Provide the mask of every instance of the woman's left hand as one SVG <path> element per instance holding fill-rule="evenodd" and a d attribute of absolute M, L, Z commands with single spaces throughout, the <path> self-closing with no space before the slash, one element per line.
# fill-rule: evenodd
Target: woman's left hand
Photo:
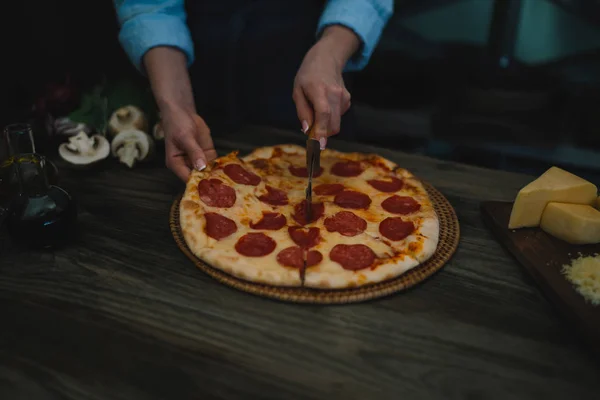
<path fill-rule="evenodd" d="M 322 150 L 324 149 L 327 141 L 327 137 L 337 134 L 340 130 L 341 116 L 349 109 L 351 102 L 351 96 L 344 84 L 342 72 L 347 61 L 358 48 L 359 42 L 355 34 L 348 29 L 338 26 L 327 27 L 320 39 L 307 53 L 297 74 L 294 83 L 293 97 L 303 132 L 307 132 L 310 126 L 315 125 L 315 136 L 320 142 Z"/>

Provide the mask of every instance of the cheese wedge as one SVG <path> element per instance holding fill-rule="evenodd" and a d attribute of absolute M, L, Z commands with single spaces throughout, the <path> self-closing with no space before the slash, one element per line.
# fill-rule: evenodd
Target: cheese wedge
<path fill-rule="evenodd" d="M 510 229 L 515 229 L 525 227 L 535 227 L 539 226 L 544 209 L 549 202 L 555 202 L 590 205 L 595 203 L 597 198 L 597 187 L 593 184 L 577 176 L 557 167 L 552 167 L 538 178 L 521 189 L 518 194 L 514 203 L 511 214 L 508 227 Z"/>
<path fill-rule="evenodd" d="M 540 228 L 547 233 L 557 238 L 565 241 L 571 244 L 591 244 L 600 243 L 600 212 L 589 205 L 559 203 L 551 202 L 546 206 L 541 219 Z"/>

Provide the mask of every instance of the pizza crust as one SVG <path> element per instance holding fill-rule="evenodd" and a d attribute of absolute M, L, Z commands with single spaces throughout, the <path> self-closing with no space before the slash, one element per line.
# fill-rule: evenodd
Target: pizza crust
<path fill-rule="evenodd" d="M 200 254 L 199 257 L 215 268 L 227 273 L 240 279 L 253 282 L 272 286 L 291 287 L 297 287 L 301 286 L 301 280 L 298 270 L 294 268 L 284 267 L 273 269 L 267 268 L 263 265 L 259 265 L 256 261 L 240 257 L 233 249 L 229 251 L 223 251 L 219 249 L 208 249 Z"/>
<path fill-rule="evenodd" d="M 324 266 L 316 270 L 311 269 L 307 269 L 304 286 L 317 289 L 342 289 L 353 288 L 377 283 L 392 279 L 419 265 L 419 262 L 410 256 L 402 255 L 378 260 L 381 264 L 373 268 L 355 271 L 345 270 L 331 260 Z"/>

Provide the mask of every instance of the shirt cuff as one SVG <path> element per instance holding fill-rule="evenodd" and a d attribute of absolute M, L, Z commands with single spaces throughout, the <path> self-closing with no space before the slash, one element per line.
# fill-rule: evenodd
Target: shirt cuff
<path fill-rule="evenodd" d="M 146 52 L 154 47 L 161 46 L 169 46 L 177 48 L 187 56 L 188 67 L 194 62 L 194 48 L 190 33 L 184 21 L 175 16 L 159 13 L 150 13 L 148 14 L 141 14 L 125 22 L 122 26 L 119 35 L 119 40 L 126 53 L 131 61 L 139 71 L 143 72 L 144 70 L 142 59 Z"/>
<path fill-rule="evenodd" d="M 361 47 L 355 57 L 349 60 L 345 67 L 345 71 L 358 71 L 363 69 L 367 65 L 372 54 L 381 36 L 383 30 L 393 12 L 393 1 L 384 1 L 348 0 L 330 0 L 325 8 L 318 25 L 317 35 L 320 36 L 326 27 L 332 25 L 341 25 L 350 29 L 358 36 L 362 43 Z"/>

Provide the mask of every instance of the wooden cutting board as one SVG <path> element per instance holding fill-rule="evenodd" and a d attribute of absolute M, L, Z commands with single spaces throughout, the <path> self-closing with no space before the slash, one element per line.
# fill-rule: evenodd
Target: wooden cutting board
<path fill-rule="evenodd" d="M 594 306 L 589 303 L 575 290 L 573 286 L 561 273 L 562 266 L 571 263 L 571 258 L 577 258 L 579 254 L 586 255 L 600 254 L 600 244 L 580 246 L 572 245 L 555 238 L 538 228 L 527 228 L 516 230 L 511 230 L 507 228 L 513 202 L 482 202 L 481 207 L 484 220 L 500 242 L 517 260 L 533 278 L 547 297 L 567 319 L 572 324 L 581 331 L 591 346 L 600 354 L 600 306 Z"/>

